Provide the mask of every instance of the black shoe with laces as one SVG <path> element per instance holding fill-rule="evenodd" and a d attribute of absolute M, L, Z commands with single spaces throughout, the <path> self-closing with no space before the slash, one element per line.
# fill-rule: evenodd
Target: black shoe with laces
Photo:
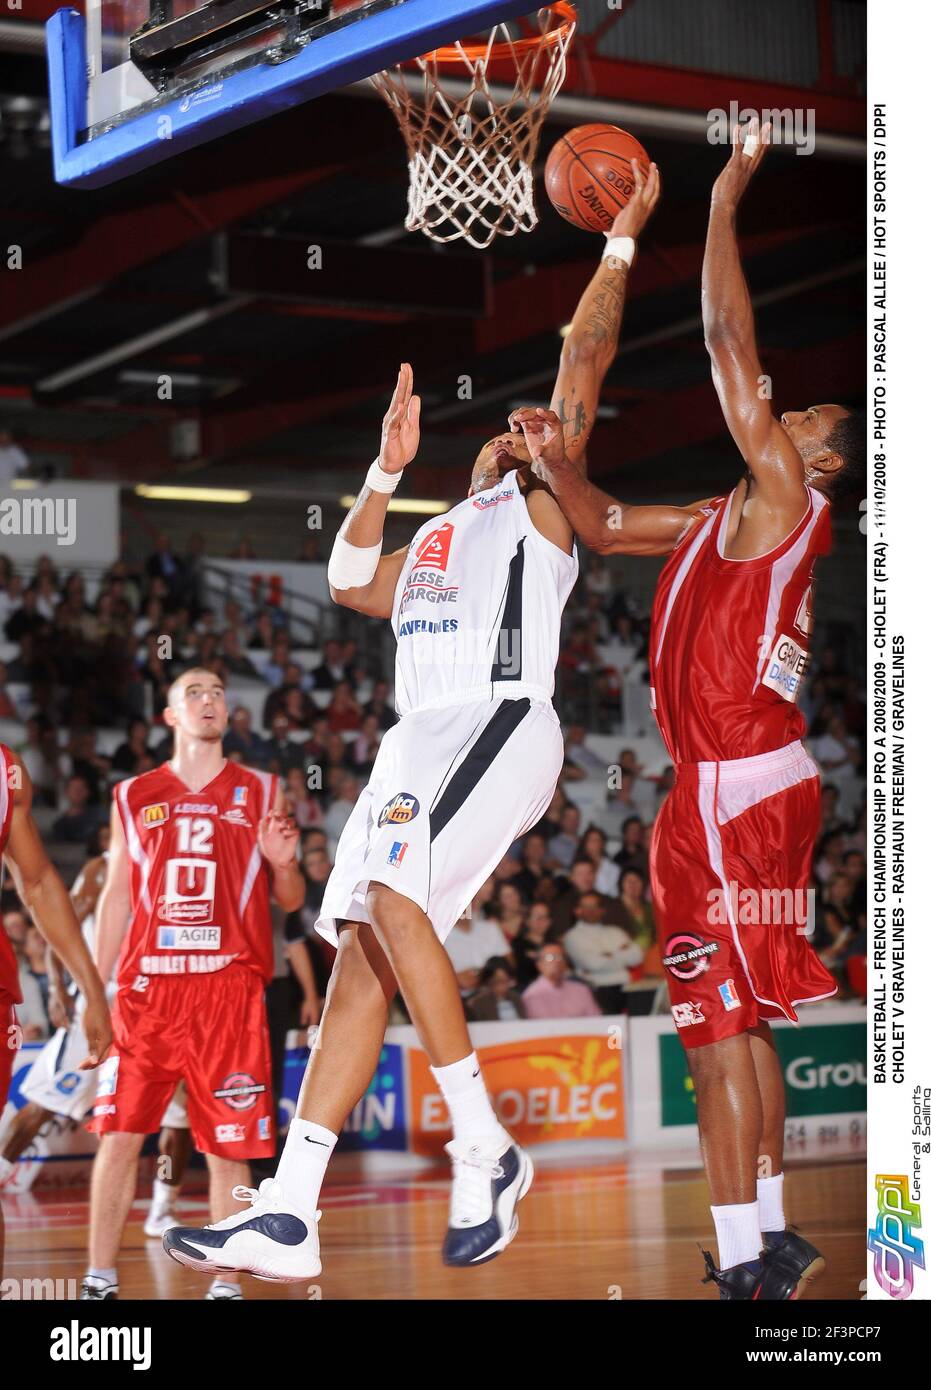
<path fill-rule="evenodd" d="M 778 1232 L 763 1232 L 764 1261 L 770 1272 L 771 1281 L 781 1280 L 791 1282 L 795 1291 L 788 1297 L 801 1298 L 808 1290 L 808 1285 L 824 1271 L 826 1262 L 818 1249 L 791 1228 Z"/>
<path fill-rule="evenodd" d="M 762 1297 L 761 1288 L 765 1273 L 764 1261 L 760 1259 L 737 1265 L 723 1271 L 716 1268 L 712 1255 L 706 1250 L 701 1250 L 707 1271 L 703 1283 L 713 1282 L 718 1286 L 720 1300 L 755 1300 Z"/>

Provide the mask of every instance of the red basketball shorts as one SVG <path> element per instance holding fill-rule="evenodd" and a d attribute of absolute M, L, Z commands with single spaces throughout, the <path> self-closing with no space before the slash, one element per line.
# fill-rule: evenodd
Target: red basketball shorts
<path fill-rule="evenodd" d="M 19 1030 L 12 996 L 0 990 L 0 1115 L 7 1101 L 12 1074 L 13 1064 L 19 1047 Z"/>
<path fill-rule="evenodd" d="M 160 1128 L 161 1120 L 179 1080 L 186 1082 L 189 1120 L 194 1143 L 201 1152 L 242 1160 L 273 1156 L 275 1148 L 271 1062 L 263 982 L 252 970 L 233 965 L 208 976 L 148 976 L 145 988 L 121 987 L 113 1011 L 114 1050 L 100 1068 L 98 1088 L 89 1129 L 98 1132 L 152 1133 Z"/>
<path fill-rule="evenodd" d="M 783 1017 L 797 1023 L 796 1005 L 833 996 L 837 984 L 811 948 L 808 895 L 812 853 L 820 822 L 820 781 L 816 766 L 798 742 L 771 753 L 739 760 L 679 765 L 676 784 L 659 813 L 651 843 L 651 876 L 658 931 L 674 1020 L 685 1048 L 704 1046 L 748 1030 L 761 1020 Z"/>

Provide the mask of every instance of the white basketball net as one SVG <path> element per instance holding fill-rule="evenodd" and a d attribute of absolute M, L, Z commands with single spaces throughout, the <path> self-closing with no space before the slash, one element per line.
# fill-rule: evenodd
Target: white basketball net
<path fill-rule="evenodd" d="M 482 250 L 496 237 L 531 231 L 538 223 L 533 198 L 533 166 L 543 121 L 565 78 L 567 53 L 575 30 L 575 19 L 565 19 L 544 7 L 537 16 L 541 31 L 550 40 L 529 47 L 500 22 L 492 28 L 479 57 L 456 42 L 457 61 L 442 64 L 434 53 L 415 60 L 420 76 L 396 66 L 370 79 L 393 109 L 407 143 L 410 177 L 406 228 L 443 243 L 461 239 Z M 513 89 L 504 95 L 492 86 L 487 72 L 493 57 L 499 68 L 504 58 L 514 70 Z M 454 94 L 454 87 L 462 87 L 464 79 L 467 90 Z"/>

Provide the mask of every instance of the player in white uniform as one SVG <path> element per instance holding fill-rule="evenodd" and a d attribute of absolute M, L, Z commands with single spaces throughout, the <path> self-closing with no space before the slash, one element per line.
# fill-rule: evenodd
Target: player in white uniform
<path fill-rule="evenodd" d="M 74 982 L 66 983 L 61 962 L 50 946 L 47 954 L 50 979 L 49 1016 L 57 1028 L 31 1066 L 20 1091 L 27 1103 L 15 1114 L 2 1139 L 2 1156 L 11 1166 L 26 1151 L 44 1125 L 55 1115 L 81 1124 L 94 1104 L 98 1083 L 97 1073 L 79 1069 L 89 1050 L 83 1027 L 85 1001 Z M 150 1237 L 161 1237 L 166 1229 L 178 1223 L 174 1203 L 191 1150 L 183 1082 L 164 1113 L 159 1145 L 160 1159 L 168 1158 L 171 1182 L 156 1178 L 144 1229 Z M 97 903 L 106 879 L 107 852 L 88 860 L 69 892 L 87 948 L 93 957 L 95 946 L 95 918 Z M 11 1168 L 7 1182 L 16 1170 Z"/>
<path fill-rule="evenodd" d="M 50 1115 L 60 1115 L 80 1123 L 92 1104 L 97 1085 L 97 1073 L 81 1071 L 79 1067 L 88 1050 L 82 1026 L 84 1001 L 74 982 L 67 985 L 62 964 L 50 947 L 46 956 L 50 981 L 48 1012 L 56 1030 L 34 1061 L 20 1090 L 28 1103 L 17 1114 L 5 1138 L 3 1156 L 13 1162 L 26 1149 Z M 94 947 L 94 908 L 105 877 L 106 855 L 98 855 L 84 866 L 69 893 L 85 943 L 93 956 Z"/>
<path fill-rule="evenodd" d="M 550 802 L 563 764 L 563 741 L 552 703 L 561 613 L 579 571 L 572 533 L 554 499 L 533 475 L 523 434 L 502 432 L 478 452 L 467 498 L 420 529 L 409 546 L 383 558 L 381 548 L 387 502 L 419 446 L 419 408 L 410 366 L 403 363 L 383 427 L 380 453 L 334 545 L 328 573 L 333 600 L 371 616 L 390 618 L 397 639 L 396 702 L 401 721 L 383 737 L 370 780 L 344 829 L 316 929 L 339 948 L 326 1005 L 277 1175 L 242 1195 L 251 1208 L 210 1227 L 170 1232 L 172 1257 L 206 1271 L 245 1270 L 274 1281 L 303 1280 L 321 1272 L 315 1210 L 325 1168 L 346 1118 L 369 1085 L 382 1046 L 390 1001 L 399 988 L 451 1114 L 453 1189 L 443 1260 L 456 1267 L 482 1263 L 503 1251 L 517 1231 L 516 1204 L 532 1183 L 533 1164 L 496 1120 L 469 1037 L 456 978 L 442 941 L 511 845 L 539 819 Z M 616 221 L 602 263 L 582 297 L 563 349 L 553 398 L 572 458 L 583 458 L 602 382 L 616 349 L 633 243 L 659 197 L 659 176 L 653 167 L 638 175 L 635 195 Z"/>

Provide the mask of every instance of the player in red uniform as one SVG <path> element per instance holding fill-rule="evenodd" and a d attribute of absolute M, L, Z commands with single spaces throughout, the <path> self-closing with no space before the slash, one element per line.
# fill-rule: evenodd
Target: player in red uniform
<path fill-rule="evenodd" d="M 79 1064 L 82 1071 L 97 1066 L 110 1045 L 110 1019 L 102 983 L 86 945 L 65 886 L 44 851 L 31 812 L 32 788 L 28 773 L 17 755 L 0 743 L 0 856 L 9 865 L 17 892 L 36 926 L 70 973 L 86 999 L 85 1030 L 89 1055 Z M 20 1044 L 14 1004 L 21 1001 L 17 963 L 8 937 L 0 926 L 0 1114 L 6 1103 L 14 1058 Z M 0 1269 L 2 1273 L 4 1226 L 0 1210 Z M 10 1165 L 0 1156 L 0 1181 L 7 1174 Z"/>
<path fill-rule="evenodd" d="M 598 552 L 670 556 L 658 584 L 651 629 L 651 681 L 657 722 L 678 772 L 653 831 L 651 873 L 673 1014 L 694 1081 L 703 1159 L 710 1188 L 720 1268 L 705 1254 L 708 1273 L 724 1298 L 791 1299 L 824 1264 L 817 1250 L 785 1226 L 782 1202 L 784 1083 L 767 1018 L 797 1019 L 796 1006 L 835 994 L 836 984 L 810 947 L 805 907 L 812 851 L 820 820 L 819 771 L 800 743 L 805 724 L 796 704 L 810 644 L 812 567 L 830 545 L 829 502 L 864 483 L 865 438 L 855 415 L 837 404 L 774 416 L 764 394 L 750 298 L 739 258 L 735 226 L 737 206 L 765 151 L 770 134 L 753 126 L 737 134 L 730 160 L 714 186 L 703 274 L 704 324 L 715 384 L 727 423 L 748 469 L 731 494 L 688 506 L 623 506 L 585 480 L 565 457 L 557 418 L 532 407 L 514 413 L 537 463 L 580 539 Z"/>
<path fill-rule="evenodd" d="M 90 1263 L 81 1298 L 97 1300 L 117 1297 L 116 1256 L 135 1189 L 137 1160 L 145 1135 L 155 1131 L 179 1079 L 186 1081 L 191 1132 L 198 1148 L 207 1155 L 212 1218 L 217 1222 L 232 1212 L 231 1189 L 250 1191 L 247 1159 L 272 1156 L 276 1146 L 264 988 L 273 973 L 270 895 L 288 912 L 302 905 L 305 890 L 295 857 L 297 829 L 282 812 L 284 798 L 276 777 L 225 761 L 221 746 L 228 719 L 224 684 L 208 671 L 193 668 L 172 683 L 164 721 L 175 730 L 175 750 L 171 761 L 114 788 L 108 872 L 98 911 L 96 959 L 101 974 L 108 979 L 116 962 L 118 992 L 114 1010 L 114 1052 L 103 1069 L 90 1128 L 103 1135 L 92 1178 Z"/>

